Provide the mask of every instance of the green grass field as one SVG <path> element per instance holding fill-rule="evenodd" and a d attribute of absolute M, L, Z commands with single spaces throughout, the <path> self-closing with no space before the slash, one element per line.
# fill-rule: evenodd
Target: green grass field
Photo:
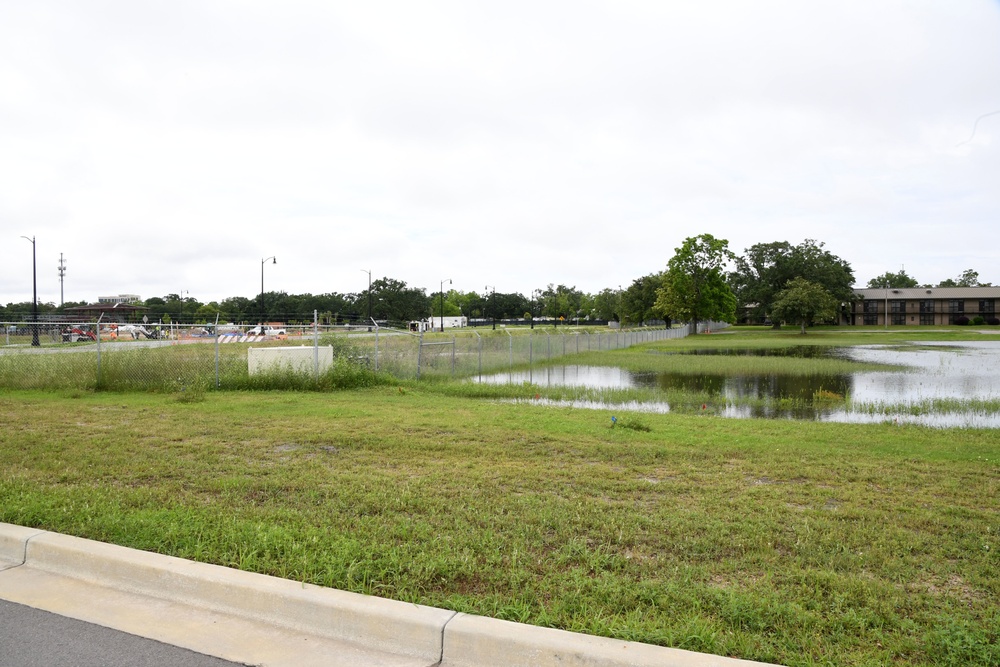
<path fill-rule="evenodd" d="M 532 387 L 482 387 L 437 381 L 324 392 L 97 393 L 75 390 L 0 393 L 0 520 L 323 585 L 524 622 L 787 665 L 1000 665 L 1000 435 L 997 431 L 725 419 L 703 414 L 621 415 L 613 428 L 608 412 L 505 403 L 499 397 L 532 396 Z M 730 335 L 726 344 L 771 345 L 765 332 Z M 655 345 L 658 352 L 693 343 L 690 339 Z"/>

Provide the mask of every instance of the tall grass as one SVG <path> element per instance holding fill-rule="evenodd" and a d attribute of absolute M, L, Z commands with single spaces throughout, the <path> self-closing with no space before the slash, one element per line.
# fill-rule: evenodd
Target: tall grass
<path fill-rule="evenodd" d="M 209 344 L 186 344 L 152 348 L 124 345 L 104 346 L 99 357 L 93 345 L 75 352 L 65 348 L 56 353 L 42 354 L 20 352 L 0 354 L 0 387 L 12 389 L 132 391 L 165 392 L 188 391 L 209 391 L 217 388 L 239 390 L 289 390 L 324 391 L 375 386 L 392 380 L 384 373 L 376 373 L 360 349 L 342 337 L 327 336 L 323 342 L 334 347 L 335 364 L 317 376 L 281 369 L 249 376 L 246 345 L 234 344 L 219 345 L 217 371 L 216 366 L 216 346 Z"/>

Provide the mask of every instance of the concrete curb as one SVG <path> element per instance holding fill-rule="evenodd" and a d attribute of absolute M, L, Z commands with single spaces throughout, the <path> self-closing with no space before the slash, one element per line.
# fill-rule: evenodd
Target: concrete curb
<path fill-rule="evenodd" d="M 26 546 L 29 539 L 44 532 L 44 531 L 8 524 L 0 523 L 0 570 L 16 565 L 22 565 L 25 561 L 26 553 Z"/>
<path fill-rule="evenodd" d="M 548 628 L 527 625 L 485 617 L 460 614 L 447 625 L 445 635 L 444 660 L 441 666 L 454 667 L 621 667 L 761 667 L 765 664 L 635 642 L 623 641 Z"/>
<path fill-rule="evenodd" d="M 396 664 L 458 667 L 525 666 L 591 667 L 595 666 L 746 667 L 763 664 L 508 622 L 321 587 L 117 546 L 65 535 L 0 523 L 0 597 L 42 608 L 60 597 L 76 596 L 64 614 L 138 634 L 135 621 L 118 627 L 114 617 L 97 609 L 94 618 L 86 618 L 88 607 L 119 607 L 141 617 L 143 606 L 157 608 L 150 618 L 177 615 L 182 608 L 193 608 L 216 616 L 186 622 L 188 627 L 213 624 L 220 630 L 235 626 L 229 619 L 240 619 L 252 624 L 253 632 L 267 641 L 259 628 L 276 628 L 283 643 L 288 632 L 303 636 L 287 644 L 327 654 L 299 659 L 282 647 L 280 659 L 260 663 L 260 653 L 247 660 L 248 647 L 241 655 L 238 642 L 223 642 L 225 651 L 202 639 L 180 644 L 211 655 L 259 664 L 361 664 Z M 171 642 L 173 635 L 160 633 L 149 637 Z M 131 597 L 124 601 L 109 597 L 108 591 Z"/>

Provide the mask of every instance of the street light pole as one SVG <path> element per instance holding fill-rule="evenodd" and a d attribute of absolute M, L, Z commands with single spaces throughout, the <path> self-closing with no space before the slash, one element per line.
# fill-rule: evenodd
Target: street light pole
<path fill-rule="evenodd" d="M 492 323 L 492 327 L 494 331 L 496 328 L 496 319 L 494 310 L 491 307 Z M 495 286 L 486 285 L 484 289 L 487 290 L 492 290 L 491 297 L 495 294 Z M 491 305 L 492 298 L 488 298 L 487 303 Z"/>
<path fill-rule="evenodd" d="M 272 260 L 272 264 L 276 264 L 276 256 L 270 256 L 272 257 L 265 258 L 261 260 L 261 281 L 260 314 L 260 324 L 262 328 L 261 330 L 263 333 L 264 319 L 265 321 L 264 302 L 264 266 L 268 260 Z"/>
<path fill-rule="evenodd" d="M 21 237 L 30 241 L 33 247 L 33 300 L 32 315 L 33 319 L 32 332 L 32 346 L 40 346 L 38 331 L 37 286 L 36 255 L 36 244 L 34 236 L 30 238 L 26 236 Z"/>
<path fill-rule="evenodd" d="M 440 284 L 440 302 L 441 310 L 440 317 L 441 325 L 440 330 L 442 333 L 444 332 L 443 315 L 444 302 L 443 285 L 444 282 L 448 282 L 449 285 L 453 284 L 451 279 L 443 279 Z"/>
<path fill-rule="evenodd" d="M 533 329 L 535 322 L 535 314 L 537 303 L 537 298 L 539 291 L 536 289 L 532 291 L 531 313 L 531 317 L 530 328 Z"/>
<path fill-rule="evenodd" d="M 368 322 L 371 322 L 372 318 L 371 303 L 372 305 L 371 296 L 371 270 L 360 270 L 368 274 L 368 281 L 367 304 L 367 310 Z M 369 328 L 370 331 L 370 325 Z"/>

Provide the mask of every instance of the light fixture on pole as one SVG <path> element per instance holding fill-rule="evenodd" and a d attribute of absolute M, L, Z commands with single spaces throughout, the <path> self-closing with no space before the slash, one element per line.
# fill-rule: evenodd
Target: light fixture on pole
<path fill-rule="evenodd" d="M 443 279 L 440 284 L 440 296 L 441 314 L 440 312 L 441 324 L 440 330 L 443 334 L 444 330 L 443 318 L 444 304 L 443 282 L 448 282 L 451 286 L 452 280 L 450 279 Z"/>
<path fill-rule="evenodd" d="M 37 285 L 36 258 L 36 246 L 35 237 L 21 236 L 30 241 L 33 247 L 33 297 L 32 316 L 33 320 L 32 331 L 32 346 L 40 346 L 38 331 Z"/>
<path fill-rule="evenodd" d="M 272 260 L 272 264 L 276 264 L 276 256 L 270 256 L 272 257 L 265 258 L 261 260 L 261 285 L 260 308 L 260 324 L 262 328 L 265 322 L 264 303 L 264 266 L 268 260 Z"/>

